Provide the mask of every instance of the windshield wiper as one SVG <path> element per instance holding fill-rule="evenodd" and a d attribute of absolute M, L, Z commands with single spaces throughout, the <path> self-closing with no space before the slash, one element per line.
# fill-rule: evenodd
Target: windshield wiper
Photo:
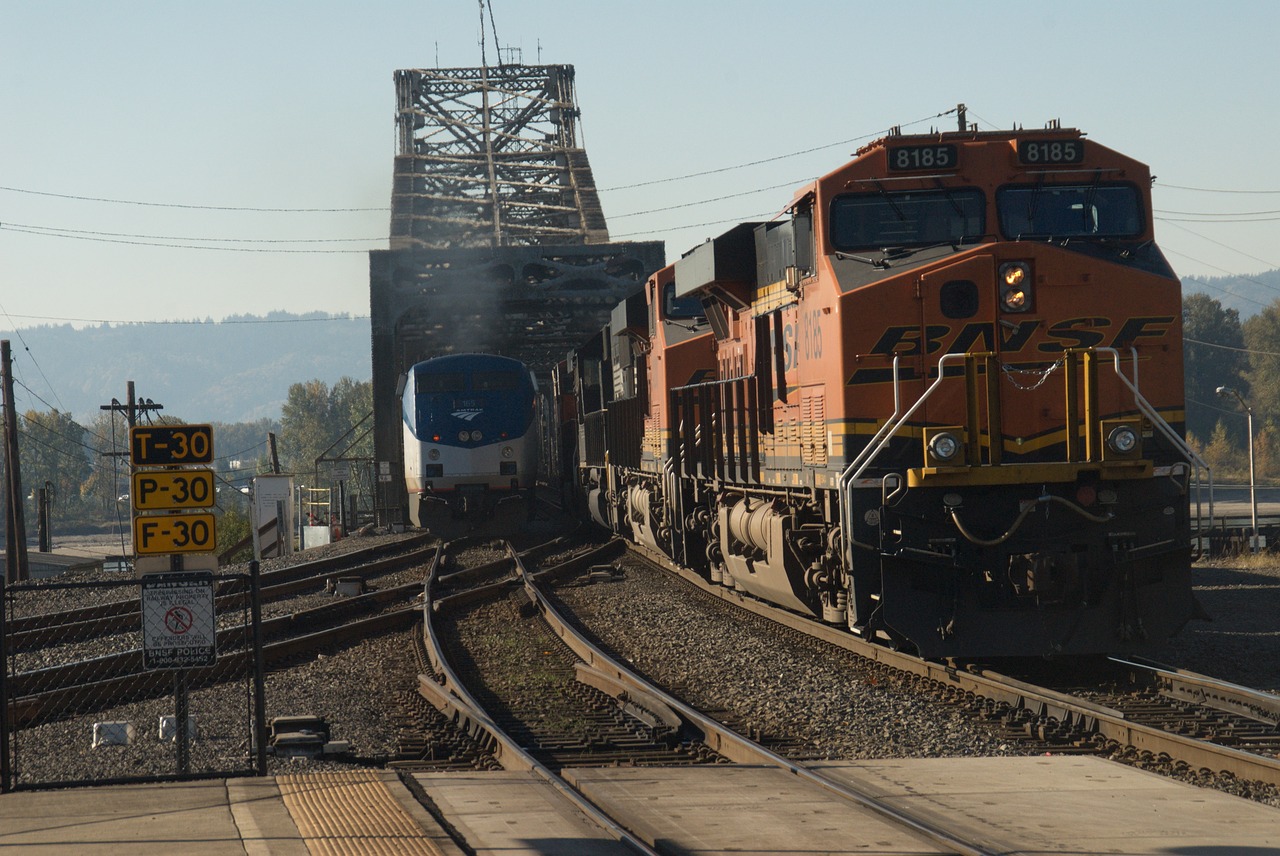
<path fill-rule="evenodd" d="M 885 258 L 878 259 L 874 259 L 856 255 L 836 250 L 835 255 L 837 259 L 857 261 L 871 266 L 878 269 L 888 269 L 890 266 Z"/>

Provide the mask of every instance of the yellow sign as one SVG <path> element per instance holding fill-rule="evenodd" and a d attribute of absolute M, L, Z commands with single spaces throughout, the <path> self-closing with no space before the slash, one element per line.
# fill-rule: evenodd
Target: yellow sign
<path fill-rule="evenodd" d="M 133 473 L 131 497 L 133 508 L 140 511 L 153 510 L 172 510 L 214 507 L 216 498 L 213 471 L 205 469 L 185 470 L 146 470 Z"/>
<path fill-rule="evenodd" d="M 213 441 L 212 426 L 206 425 L 162 425 L 134 427 L 130 429 L 131 461 L 134 466 L 153 466 L 207 464 L 213 462 Z"/>
<path fill-rule="evenodd" d="M 211 552 L 216 549 L 216 519 L 213 513 L 194 513 L 188 514 L 154 515 L 138 515 L 133 518 L 133 544 L 135 553 L 141 556 L 172 553 Z"/>

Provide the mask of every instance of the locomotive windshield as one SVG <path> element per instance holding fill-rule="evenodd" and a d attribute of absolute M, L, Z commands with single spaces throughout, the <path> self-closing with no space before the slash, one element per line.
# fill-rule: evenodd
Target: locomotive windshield
<path fill-rule="evenodd" d="M 416 379 L 416 385 L 419 393 L 440 393 L 463 392 L 466 388 L 466 374 L 461 372 L 428 372 L 418 371 Z"/>
<path fill-rule="evenodd" d="M 996 201 L 1001 230 L 1010 239 L 1033 238 L 1129 238 L 1141 235 L 1144 229 L 1141 204 L 1137 188 L 1129 184 L 1094 184 L 1083 185 L 1010 185 L 997 190 Z"/>
<path fill-rule="evenodd" d="M 519 373 L 496 371 L 477 371 L 472 374 L 472 389 L 478 391 L 506 391 L 519 389 L 522 377 Z"/>
<path fill-rule="evenodd" d="M 980 237 L 985 231 L 985 197 L 977 189 L 955 190 L 902 191 L 843 195 L 834 199 L 831 208 L 831 233 L 834 246 L 839 250 L 857 250 L 967 242 Z"/>

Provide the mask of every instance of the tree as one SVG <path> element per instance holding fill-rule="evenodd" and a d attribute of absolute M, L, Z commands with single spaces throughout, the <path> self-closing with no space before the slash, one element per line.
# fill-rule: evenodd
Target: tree
<path fill-rule="evenodd" d="M 282 409 L 280 447 L 282 465 L 286 471 L 302 474 L 315 472 L 315 461 L 372 410 L 372 383 L 345 377 L 336 382 L 331 391 L 321 379 L 292 384 L 286 402 Z"/>
<path fill-rule="evenodd" d="M 70 415 L 54 409 L 50 411 L 27 411 L 19 422 L 19 440 L 23 486 L 32 491 L 47 487 L 53 488 L 52 505 L 56 512 L 64 514 L 80 504 L 81 488 L 90 475 L 91 469 L 90 457 L 91 449 L 85 442 L 85 429 L 73 420 Z"/>
<path fill-rule="evenodd" d="M 1280 424 L 1280 300 L 1276 300 L 1243 324 L 1245 341 L 1249 349 L 1250 367 L 1248 374 L 1250 390 L 1247 398 L 1254 412 L 1256 427 Z"/>
<path fill-rule="evenodd" d="M 1223 308 L 1219 301 L 1201 293 L 1184 295 L 1183 306 L 1185 385 L 1187 401 L 1186 427 L 1188 432 L 1200 438 L 1208 438 L 1212 435 L 1224 409 L 1233 409 L 1230 404 L 1224 404 L 1215 393 L 1218 386 L 1235 387 L 1245 394 L 1249 388 L 1245 375 L 1249 367 L 1248 356 L 1245 352 L 1245 339 L 1237 310 Z M 1232 420 L 1228 420 L 1230 436 L 1242 441 L 1244 436 L 1243 423 L 1237 427 Z"/>

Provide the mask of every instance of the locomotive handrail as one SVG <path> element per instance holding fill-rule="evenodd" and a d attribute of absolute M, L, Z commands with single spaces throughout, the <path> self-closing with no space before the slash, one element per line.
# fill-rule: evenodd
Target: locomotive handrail
<path fill-rule="evenodd" d="M 841 501 L 841 524 L 843 530 L 847 565 L 852 565 L 853 555 L 851 486 L 903 425 L 936 390 L 946 378 L 944 368 L 945 363 L 966 359 L 967 354 L 943 354 L 938 360 L 937 378 L 906 411 L 902 412 L 899 356 L 895 355 L 892 367 L 893 376 L 894 410 L 868 444 L 846 467 L 839 476 L 837 486 Z M 1115 374 L 1130 391 L 1138 409 L 1153 425 L 1195 468 L 1197 516 L 1197 532 L 1202 531 L 1199 494 L 1200 470 L 1204 471 L 1209 486 L 1209 523 L 1212 528 L 1214 518 L 1211 469 L 1146 399 L 1137 388 L 1138 361 L 1136 348 L 1132 348 L 1134 377 L 1132 381 L 1126 376 L 1121 366 L 1119 350 L 1109 347 L 1096 347 L 1093 351 L 1111 355 Z"/>
<path fill-rule="evenodd" d="M 1197 533 L 1202 532 L 1200 505 L 1200 470 L 1204 471 L 1208 486 L 1209 498 L 1209 529 L 1214 527 L 1214 510 L 1213 487 L 1211 468 L 1199 455 L 1172 427 L 1145 398 L 1138 389 L 1138 356 L 1136 347 L 1130 347 L 1133 364 L 1134 378 L 1132 383 L 1121 369 L 1119 350 L 1109 347 L 1097 347 L 1095 352 L 1112 354 L 1115 373 L 1130 390 L 1139 409 L 1152 423 L 1168 441 L 1172 443 L 1195 468 L 1196 500 L 1197 515 L 1196 524 Z"/>

